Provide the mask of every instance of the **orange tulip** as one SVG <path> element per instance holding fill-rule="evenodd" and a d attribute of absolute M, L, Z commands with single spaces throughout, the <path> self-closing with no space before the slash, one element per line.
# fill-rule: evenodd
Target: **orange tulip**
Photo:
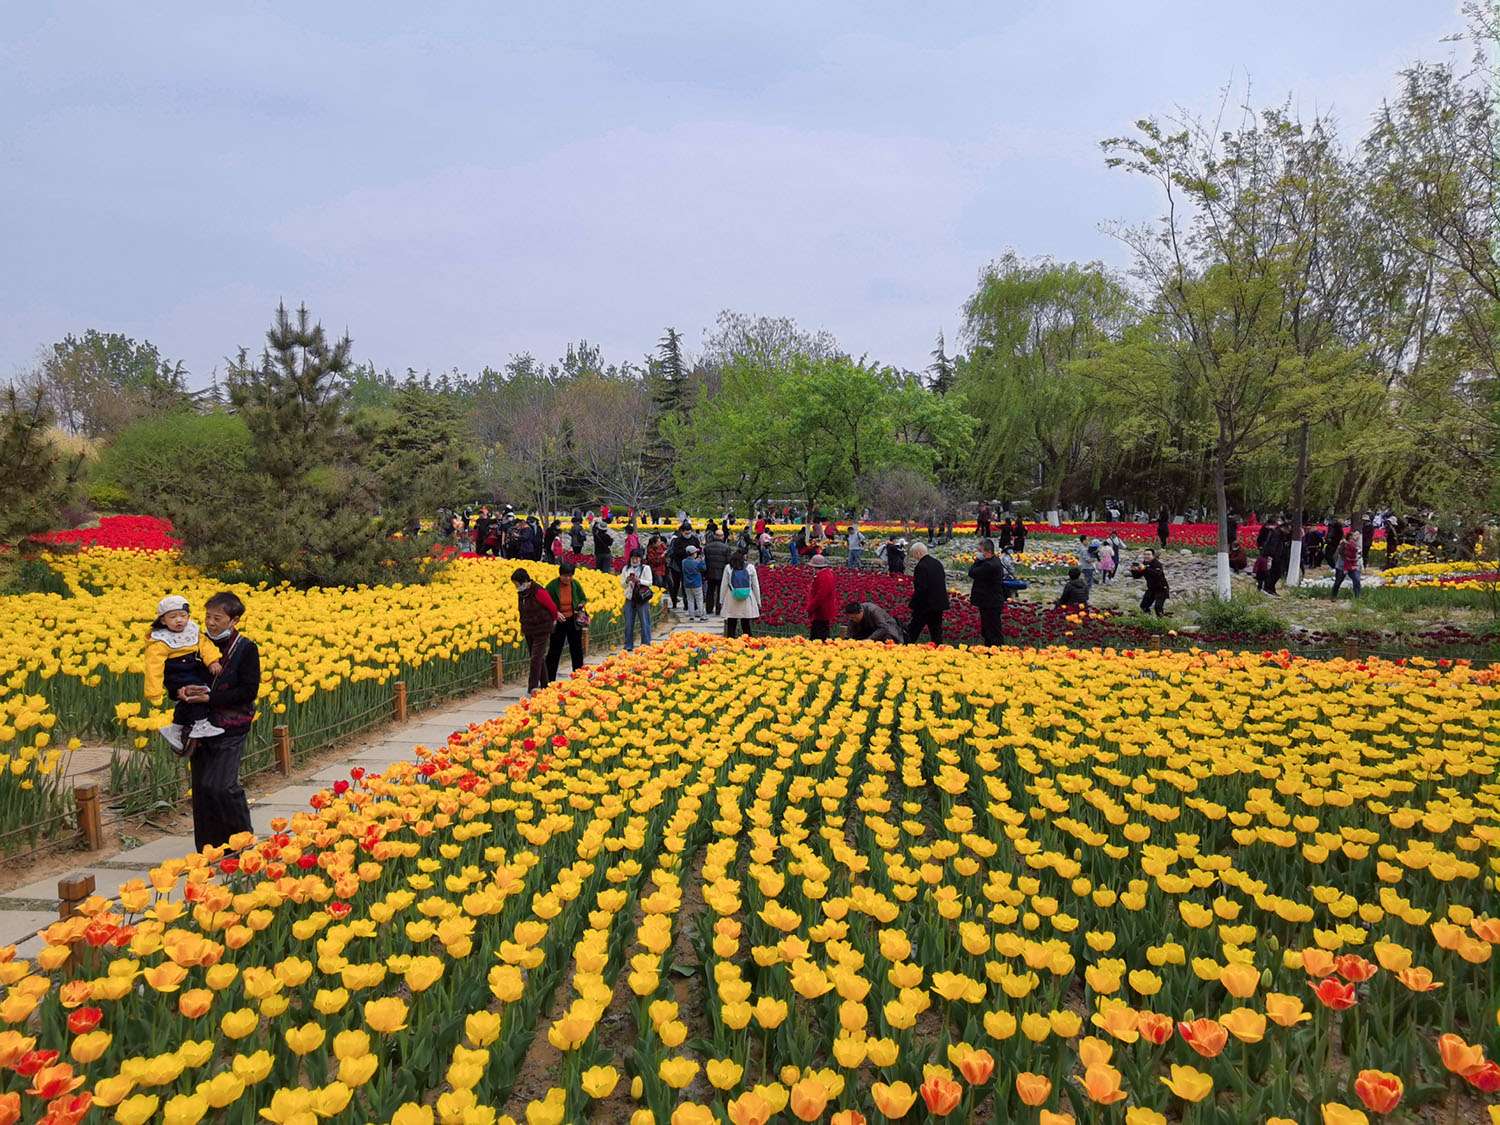
<path fill-rule="evenodd" d="M 1071 1114 L 1054 1112 L 1043 1108 L 1039 1114 L 1038 1125 L 1076 1125 L 1076 1120 Z"/>
<path fill-rule="evenodd" d="M 1424 967 L 1412 967 L 1395 974 L 1400 983 L 1411 991 L 1416 992 L 1424 992 L 1433 991 L 1443 987 L 1443 983 L 1434 980 L 1432 972 Z"/>
<path fill-rule="evenodd" d="M 1324 1103 L 1321 1108 L 1323 1125 L 1368 1125 L 1368 1118 L 1362 1111 L 1344 1105 L 1340 1103 Z"/>
<path fill-rule="evenodd" d="M 1220 972 L 1220 982 L 1229 994 L 1236 999 L 1245 999 L 1253 995 L 1259 985 L 1260 975 L 1253 966 L 1241 963 L 1226 965 Z"/>
<path fill-rule="evenodd" d="M 772 1106 L 759 1095 L 751 1091 L 747 1091 L 728 1103 L 727 1110 L 732 1125 L 767 1125 L 773 1115 Z"/>
<path fill-rule="evenodd" d="M 1051 1095 L 1052 1085 L 1050 1079 L 1045 1076 L 1029 1072 L 1022 1072 L 1017 1075 L 1015 1082 L 1017 1094 L 1023 1103 L 1033 1107 L 1040 1106 Z"/>
<path fill-rule="evenodd" d="M 57 1064 L 41 1068 L 33 1075 L 32 1086 L 27 1092 L 40 1099 L 49 1101 L 73 1090 L 85 1082 L 85 1076 L 75 1076 L 70 1064 Z"/>
<path fill-rule="evenodd" d="M 1440 1056 L 1444 1066 L 1451 1072 L 1464 1076 L 1479 1071 L 1484 1065 L 1484 1048 L 1480 1045 L 1471 1045 L 1455 1034 L 1445 1033 L 1436 1040 Z"/>
<path fill-rule="evenodd" d="M 1177 1026 L 1178 1033 L 1185 1042 L 1204 1058 L 1216 1058 L 1224 1049 L 1228 1036 L 1226 1029 L 1218 1021 L 1207 1018 L 1200 1018 L 1189 1022 L 1179 1022 Z"/>
<path fill-rule="evenodd" d="M 1379 970 L 1377 965 L 1356 954 L 1346 954 L 1336 959 L 1336 971 L 1347 980 L 1353 983 L 1359 983 L 1369 979 Z"/>
<path fill-rule="evenodd" d="M 1171 1036 L 1174 1029 L 1174 1022 L 1170 1017 L 1163 1014 L 1149 1011 L 1138 1012 L 1137 1027 L 1140 1035 L 1155 1045 L 1162 1046 Z"/>
<path fill-rule="evenodd" d="M 964 1089 L 955 1081 L 937 1074 L 922 1083 L 920 1093 L 931 1115 L 941 1117 L 950 1114 L 957 1108 L 962 1099 Z"/>
<path fill-rule="evenodd" d="M 958 1065 L 959 1071 L 971 1086 L 977 1086 L 987 1081 L 993 1072 L 995 1065 L 994 1057 L 985 1049 L 976 1049 L 967 1054 Z"/>
<path fill-rule="evenodd" d="M 1336 962 L 1332 954 L 1319 948 L 1310 948 L 1302 951 L 1302 966 L 1309 976 L 1318 978 L 1325 977 L 1334 971 Z"/>
<path fill-rule="evenodd" d="M 828 1088 L 817 1078 L 805 1078 L 792 1085 L 790 1092 L 790 1107 L 794 1115 L 805 1121 L 815 1121 L 821 1117 L 829 1100 Z"/>
<path fill-rule="evenodd" d="M 853 1109 L 836 1112 L 830 1120 L 830 1125 L 866 1125 L 868 1118 Z"/>
<path fill-rule="evenodd" d="M 874 1082 L 871 1087 L 872 1096 L 877 1108 L 887 1119 L 898 1120 L 910 1110 L 918 1095 L 906 1082 L 897 1082 L 889 1085 L 883 1082 Z"/>
<path fill-rule="evenodd" d="M 1396 1074 L 1371 1069 L 1361 1070 L 1356 1079 L 1355 1091 L 1367 1108 L 1379 1114 L 1388 1113 L 1400 1103 L 1404 1092 L 1404 1083 Z"/>
<path fill-rule="evenodd" d="M 19 1120 L 21 1112 L 19 1092 L 13 1091 L 0 1096 L 0 1125 L 14 1125 Z"/>
<path fill-rule="evenodd" d="M 1352 984 L 1346 984 L 1333 977 L 1326 977 L 1318 981 L 1314 989 L 1315 994 L 1320 1002 L 1334 1011 L 1342 1011 L 1354 1006 L 1357 1002 L 1356 990 Z"/>
<path fill-rule="evenodd" d="M 1082 1082 L 1085 1091 L 1092 1101 L 1107 1105 L 1126 1099 L 1127 1093 L 1121 1087 L 1121 1073 L 1111 1066 L 1105 1064 L 1090 1067 L 1085 1071 Z"/>

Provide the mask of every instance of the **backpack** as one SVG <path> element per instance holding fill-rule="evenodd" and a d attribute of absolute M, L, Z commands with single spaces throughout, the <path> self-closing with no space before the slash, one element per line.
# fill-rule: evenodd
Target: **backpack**
<path fill-rule="evenodd" d="M 740 567 L 733 570 L 730 577 L 730 592 L 738 600 L 743 601 L 748 599 L 751 593 L 751 586 L 749 572 L 746 568 Z"/>

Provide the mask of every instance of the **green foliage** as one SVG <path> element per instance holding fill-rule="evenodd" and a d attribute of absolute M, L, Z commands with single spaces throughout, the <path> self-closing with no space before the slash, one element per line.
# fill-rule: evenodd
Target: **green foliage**
<path fill-rule="evenodd" d="M 456 503 L 469 495 L 473 487 L 476 461 L 473 437 L 465 412 L 453 398 L 428 390 L 412 382 L 395 392 L 388 408 L 364 411 L 355 426 L 366 449 L 365 462 L 379 480 L 381 510 L 387 521 L 403 527 L 436 511 L 440 506 Z"/>
<path fill-rule="evenodd" d="M 206 503 L 221 503 L 229 498 L 227 487 L 243 474 L 250 451 L 250 432 L 242 418 L 221 411 L 202 415 L 181 412 L 144 419 L 130 425 L 107 446 L 90 472 L 88 487 L 90 499 L 97 507 L 144 512 L 174 513 Z"/>
<path fill-rule="evenodd" d="M 697 402 L 689 424 L 669 430 L 687 452 L 677 460 L 678 490 L 688 501 L 714 505 L 730 501 L 748 506 L 766 498 L 797 497 L 810 510 L 854 501 L 858 483 L 894 466 L 909 468 L 931 478 L 939 462 L 966 442 L 974 424 L 965 411 L 961 395 L 933 396 L 915 379 L 894 370 L 841 355 L 815 356 L 804 353 L 768 357 L 748 351 L 731 357 L 721 371 L 718 392 Z"/>
<path fill-rule="evenodd" d="M 93 438 L 114 434 L 139 417 L 188 409 L 202 396 L 188 390 L 184 365 L 166 360 L 150 341 L 138 343 L 125 335 L 88 329 L 81 338 L 70 335 L 51 347 L 30 381 L 41 390 L 58 423 L 71 432 Z"/>
<path fill-rule="evenodd" d="M 1284 625 L 1275 614 L 1245 596 L 1226 598 L 1202 598 L 1190 604 L 1195 612 L 1199 626 L 1206 631 L 1236 633 L 1252 636 L 1267 636 L 1278 635 L 1284 631 Z"/>
<path fill-rule="evenodd" d="M 32 594 L 53 594 L 66 598 L 72 598 L 72 591 L 61 574 L 40 558 L 29 557 L 18 560 L 15 565 L 4 573 L 0 582 L 0 594 L 7 595 Z"/>
<path fill-rule="evenodd" d="M 400 521 L 390 519 L 380 508 L 383 491 L 380 475 L 367 464 L 348 418 L 346 382 L 351 344 L 347 337 L 333 345 L 303 307 L 293 316 L 280 306 L 259 364 L 252 366 L 243 350 L 229 373 L 231 403 L 250 435 L 245 470 L 227 478 L 211 500 L 171 511 L 191 561 L 210 569 L 303 587 L 417 580 L 428 573 L 421 540 L 403 535 Z"/>
<path fill-rule="evenodd" d="M 53 528 L 58 515 L 72 495 L 81 457 L 67 462 L 51 436 L 52 415 L 38 390 L 24 396 L 13 387 L 6 390 L 0 415 L 0 544 L 11 544 L 21 537 Z"/>
<path fill-rule="evenodd" d="M 1094 457 L 1102 467 L 1111 459 L 1115 417 L 1106 413 L 1104 396 L 1098 384 L 1078 372 L 1079 362 L 1093 356 L 1123 327 L 1129 312 L 1125 288 L 1100 265 L 1057 264 L 1045 259 L 1028 264 L 1010 254 L 989 266 L 965 308 L 965 332 L 972 346 L 959 371 L 959 382 L 980 425 L 972 468 L 990 493 L 1012 495 L 1030 485 L 1037 466 L 1042 466 L 1040 509 L 1057 508 L 1068 481 Z"/>

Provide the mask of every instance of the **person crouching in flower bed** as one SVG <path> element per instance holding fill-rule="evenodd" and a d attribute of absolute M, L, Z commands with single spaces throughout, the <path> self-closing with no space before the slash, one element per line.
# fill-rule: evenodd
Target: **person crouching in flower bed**
<path fill-rule="evenodd" d="M 813 579 L 809 587 L 805 608 L 809 623 L 809 637 L 814 640 L 828 640 L 831 636 L 832 624 L 838 613 L 839 606 L 834 576 L 827 559 L 821 554 L 816 554 L 808 561 L 813 573 Z"/>
<path fill-rule="evenodd" d="M 518 614 L 522 633 L 528 645 L 530 663 L 527 692 L 533 692 L 549 684 L 547 655 L 552 635 L 559 618 L 557 606 L 546 590 L 536 585 L 525 568 L 518 568 L 510 575 L 518 593 Z"/>
<path fill-rule="evenodd" d="M 846 622 L 846 634 L 849 639 L 883 642 L 905 643 L 905 634 L 894 618 L 880 606 L 870 602 L 849 602 L 844 607 Z"/>

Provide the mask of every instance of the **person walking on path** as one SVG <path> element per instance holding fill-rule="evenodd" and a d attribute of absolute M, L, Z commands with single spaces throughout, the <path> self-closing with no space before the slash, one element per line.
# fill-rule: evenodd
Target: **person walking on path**
<path fill-rule="evenodd" d="M 980 501 L 977 507 L 976 516 L 976 534 L 983 539 L 991 538 L 991 520 L 992 510 L 988 501 Z"/>
<path fill-rule="evenodd" d="M 572 516 L 569 532 L 569 540 L 571 551 L 575 554 L 583 554 L 587 541 L 587 534 L 584 527 L 581 514 L 575 510 Z"/>
<path fill-rule="evenodd" d="M 1075 566 L 1069 569 L 1068 578 L 1054 604 L 1054 608 L 1084 608 L 1088 603 L 1090 592 L 1089 586 L 1083 578 L 1079 567 Z"/>
<path fill-rule="evenodd" d="M 1157 536 L 1162 550 L 1166 549 L 1170 533 L 1170 513 L 1168 507 L 1162 506 L 1157 523 Z"/>
<path fill-rule="evenodd" d="M 255 714 L 261 676 L 260 656 L 255 642 L 238 631 L 246 607 L 238 595 L 227 591 L 214 594 L 205 603 L 204 630 L 220 652 L 220 669 L 208 685 L 191 684 L 178 689 L 179 701 L 207 703 L 214 725 L 223 728 L 223 734 L 197 741 L 189 761 L 195 849 L 228 845 L 235 836 L 253 831 L 248 804 L 239 776 L 243 752 Z"/>
<path fill-rule="evenodd" d="M 1145 578 L 1145 591 L 1140 603 L 1141 613 L 1153 612 L 1159 617 L 1164 616 L 1164 605 L 1170 593 L 1167 577 L 1155 550 L 1148 548 L 1145 552 L 1143 562 L 1130 570 L 1132 577 Z"/>
<path fill-rule="evenodd" d="M 1337 600 L 1339 591 L 1346 578 L 1351 583 L 1353 597 L 1358 598 L 1361 588 L 1362 544 L 1357 531 L 1351 529 L 1336 549 L 1334 580 L 1332 590 L 1332 599 Z"/>
<path fill-rule="evenodd" d="M 846 634 L 850 639 L 883 642 L 904 643 L 905 636 L 897 621 L 885 610 L 872 602 L 849 602 L 844 607 L 846 622 Z"/>
<path fill-rule="evenodd" d="M 530 660 L 527 693 L 537 691 L 549 683 L 547 656 L 555 626 L 558 621 L 558 607 L 546 590 L 536 584 L 524 568 L 516 568 L 510 577 L 516 588 L 518 597 L 518 613 L 522 633 L 527 643 Z"/>
<path fill-rule="evenodd" d="M 1087 536 L 1080 535 L 1079 540 L 1078 554 L 1079 566 L 1083 579 L 1091 593 L 1094 584 L 1099 556 L 1099 545 L 1097 540 L 1091 542 Z"/>
<path fill-rule="evenodd" d="M 764 521 L 761 521 L 762 526 L 756 537 L 760 565 L 767 566 L 772 563 L 772 548 L 774 540 L 772 534 L 768 528 L 764 527 Z"/>
<path fill-rule="evenodd" d="M 720 585 L 723 573 L 726 568 L 733 553 L 732 549 L 724 535 L 710 538 L 704 549 L 705 579 L 704 588 L 706 613 L 710 615 L 718 614 L 722 609 L 720 598 Z"/>
<path fill-rule="evenodd" d="M 866 539 L 857 522 L 852 522 L 847 535 L 847 548 L 848 554 L 847 565 L 852 569 L 857 569 L 860 565 L 862 555 Z"/>
<path fill-rule="evenodd" d="M 905 574 L 906 545 L 904 539 L 890 539 L 881 549 L 881 554 L 885 556 L 889 574 Z"/>
<path fill-rule="evenodd" d="M 652 571 L 645 563 L 643 553 L 638 548 L 621 573 L 620 579 L 625 596 L 624 619 L 624 647 L 627 652 L 633 650 L 637 622 L 639 625 L 642 645 L 651 645 Z"/>
<path fill-rule="evenodd" d="M 748 637 L 752 635 L 752 625 L 759 617 L 761 606 L 761 592 L 756 567 L 749 562 L 744 552 L 736 551 L 731 557 L 729 566 L 722 575 L 720 597 L 725 625 L 725 637 L 734 637 L 739 629 Z"/>
<path fill-rule="evenodd" d="M 805 607 L 809 623 L 809 637 L 814 640 L 825 640 L 831 637 L 832 624 L 838 614 L 839 605 L 834 574 L 827 561 L 822 555 L 815 555 L 809 563 L 813 573 L 813 578 L 808 590 Z"/>
<path fill-rule="evenodd" d="M 1283 546 L 1283 534 L 1278 522 L 1267 525 L 1255 566 L 1255 575 L 1259 588 L 1269 596 L 1277 597 L 1276 584 L 1279 578 L 1280 559 Z"/>
<path fill-rule="evenodd" d="M 705 562 L 698 557 L 699 551 L 697 546 L 690 544 L 685 549 L 685 554 L 681 564 L 684 606 L 690 620 L 699 621 L 706 620 L 703 586 L 706 572 Z"/>
<path fill-rule="evenodd" d="M 555 681 L 564 644 L 568 647 L 573 672 L 577 672 L 584 666 L 583 635 L 588 626 L 587 601 L 583 587 L 574 579 L 575 567 L 573 563 L 563 562 L 559 564 L 559 575 L 545 586 L 545 591 L 556 606 L 556 625 L 552 633 L 547 652 L 547 677 L 549 682 Z"/>
<path fill-rule="evenodd" d="M 911 618 L 907 633 L 907 643 L 916 643 L 925 628 L 934 644 L 941 644 L 943 639 L 943 615 L 949 605 L 945 571 L 937 558 L 930 553 L 926 544 L 919 541 L 910 550 L 915 561 L 913 569 L 913 591 L 910 602 Z"/>
<path fill-rule="evenodd" d="M 979 541 L 980 556 L 968 571 L 972 584 L 970 600 L 979 612 L 981 638 L 984 644 L 992 646 L 1003 644 L 1003 608 L 1009 594 L 1005 584 L 1008 579 L 1014 579 L 1013 568 L 1007 574 L 1007 564 L 995 551 L 995 542 L 988 537 Z"/>
<path fill-rule="evenodd" d="M 1012 521 L 1012 548 L 1015 555 L 1020 555 L 1024 552 L 1027 533 L 1026 526 L 1018 514 Z"/>

